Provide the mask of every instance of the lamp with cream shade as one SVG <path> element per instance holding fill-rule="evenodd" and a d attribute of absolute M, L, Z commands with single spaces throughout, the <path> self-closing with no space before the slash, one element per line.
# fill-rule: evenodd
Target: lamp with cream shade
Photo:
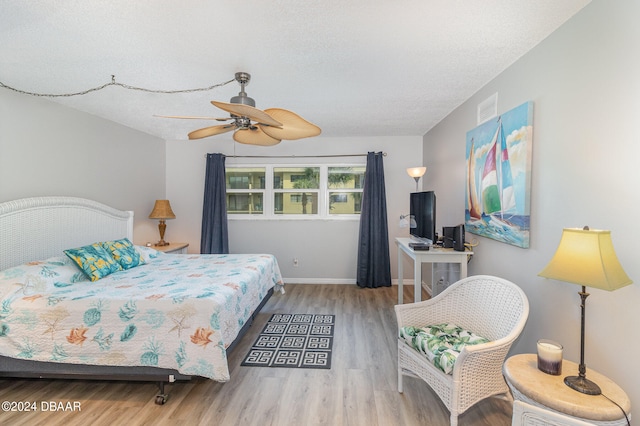
<path fill-rule="evenodd" d="M 164 236 L 166 228 L 165 219 L 175 219 L 176 217 L 174 213 L 171 208 L 169 200 L 156 200 L 154 207 L 152 211 L 149 216 L 150 219 L 160 219 L 159 225 L 160 241 L 154 245 L 159 246 L 164 246 L 169 245 L 169 242 L 164 241 Z"/>
<path fill-rule="evenodd" d="M 426 167 L 412 167 L 406 169 L 409 176 L 414 178 L 416 183 L 416 192 L 418 192 L 418 183 L 421 177 L 425 174 L 426 170 Z"/>
<path fill-rule="evenodd" d="M 595 395 L 601 394 L 600 386 L 586 378 L 586 366 L 584 360 L 585 314 L 586 298 L 590 295 L 586 291 L 586 286 L 609 291 L 616 290 L 632 283 L 622 267 L 616 255 L 611 238 L 611 232 L 603 230 L 594 230 L 584 227 L 583 229 L 575 228 L 565 228 L 556 252 L 550 262 L 538 275 L 543 277 L 581 285 L 582 289 L 579 293 L 581 300 L 581 339 L 579 372 L 578 376 L 567 376 L 564 380 L 565 384 L 575 390 L 584 394 Z"/>

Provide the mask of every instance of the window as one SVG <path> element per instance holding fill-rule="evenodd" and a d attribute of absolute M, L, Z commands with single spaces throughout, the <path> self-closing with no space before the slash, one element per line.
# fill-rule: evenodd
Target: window
<path fill-rule="evenodd" d="M 356 218 L 360 213 L 365 169 L 364 165 L 350 166 L 346 165 L 334 166 L 319 165 L 301 166 L 270 166 L 252 167 L 230 166 L 226 169 L 227 183 L 227 213 L 238 218 L 259 215 L 265 218 L 285 217 L 292 218 Z"/>
<path fill-rule="evenodd" d="M 318 215 L 318 201 L 320 189 L 320 167 L 273 167 L 274 183 L 274 204 L 276 207 L 274 213 L 280 215 L 302 214 L 303 215 Z"/>
<path fill-rule="evenodd" d="M 237 168 L 226 168 L 227 213 L 233 215 L 260 215 L 264 214 L 264 202 L 266 175 L 266 170 L 264 167 L 254 168 Z"/>
<path fill-rule="evenodd" d="M 362 193 L 364 185 L 364 180 L 365 166 L 359 166 L 355 167 L 328 167 L 328 174 L 329 215 L 347 215 L 360 214 L 361 210 Z"/>

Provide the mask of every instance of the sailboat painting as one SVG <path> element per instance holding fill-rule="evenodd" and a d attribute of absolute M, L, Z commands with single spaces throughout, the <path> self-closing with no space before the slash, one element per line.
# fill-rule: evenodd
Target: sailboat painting
<path fill-rule="evenodd" d="M 465 223 L 466 231 L 523 248 L 529 248 L 530 210 L 530 197 L 533 103 L 528 102 L 484 123 L 467 133 L 466 142 L 467 198 L 466 196 Z"/>

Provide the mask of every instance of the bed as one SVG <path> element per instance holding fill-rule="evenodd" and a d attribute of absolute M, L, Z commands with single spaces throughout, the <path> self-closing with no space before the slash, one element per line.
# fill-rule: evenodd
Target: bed
<path fill-rule="evenodd" d="M 157 381 L 161 387 L 155 403 L 165 403 L 164 383 L 198 376 L 222 382 L 230 379 L 226 354 L 239 339 L 274 290 L 282 290 L 282 280 L 276 259 L 268 254 L 213 255 L 167 254 L 145 247 L 133 246 L 133 212 L 121 211 L 93 201 L 74 197 L 38 197 L 0 203 L 0 377 L 76 378 Z M 102 249 L 107 251 L 109 260 L 83 264 L 84 272 L 76 263 L 80 254 L 88 258 L 103 254 Z"/>

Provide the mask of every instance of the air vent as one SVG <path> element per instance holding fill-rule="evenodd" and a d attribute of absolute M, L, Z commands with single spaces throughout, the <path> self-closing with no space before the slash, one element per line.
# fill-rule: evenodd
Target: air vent
<path fill-rule="evenodd" d="M 488 98 L 484 101 L 479 104 L 477 108 L 477 124 L 479 125 L 497 116 L 497 105 L 498 93 L 495 93 Z"/>

